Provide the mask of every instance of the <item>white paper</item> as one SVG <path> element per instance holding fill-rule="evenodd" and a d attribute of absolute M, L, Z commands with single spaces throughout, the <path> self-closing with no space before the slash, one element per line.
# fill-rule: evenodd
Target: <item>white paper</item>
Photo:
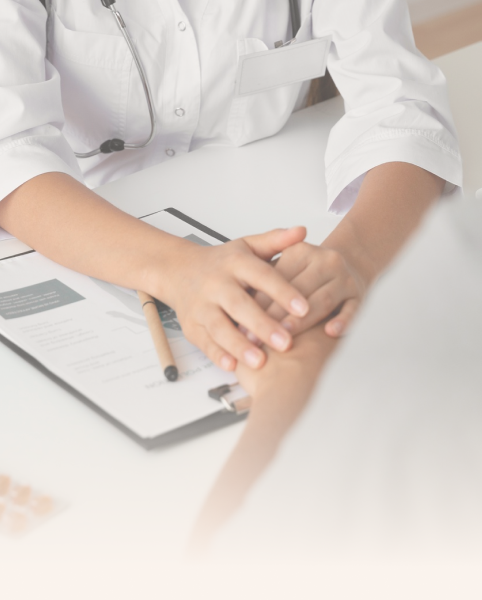
<path fill-rule="evenodd" d="M 219 411 L 222 406 L 207 396 L 207 389 L 235 381 L 234 377 L 217 368 L 204 354 L 184 338 L 175 313 L 167 308 L 160 312 L 180 374 L 176 383 L 166 382 L 136 293 L 71 271 L 36 253 L 0 261 L 0 331 L 57 375 L 142 438 L 151 438 Z M 184 237 L 196 236 L 198 242 L 213 245 L 221 243 L 168 213 L 161 212 L 144 219 L 149 223 L 170 233 Z"/>
<path fill-rule="evenodd" d="M 0 227 L 0 241 L 11 239 L 14 237 L 6 231 Z"/>
<path fill-rule="evenodd" d="M 14 238 L 6 239 L 0 241 L 0 260 L 12 257 L 24 253 L 31 251 L 32 249 L 21 241 Z"/>

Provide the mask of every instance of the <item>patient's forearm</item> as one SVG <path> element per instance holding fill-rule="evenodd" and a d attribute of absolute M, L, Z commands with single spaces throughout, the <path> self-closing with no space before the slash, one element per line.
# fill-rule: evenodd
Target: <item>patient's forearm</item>
<path fill-rule="evenodd" d="M 249 456 L 258 461 L 262 457 L 268 460 L 304 408 L 310 396 L 319 374 L 338 342 L 332 338 L 328 337 L 324 331 L 322 323 L 296 337 L 292 350 L 284 354 L 269 352 L 267 365 L 258 373 L 254 373 L 240 365 L 237 370 L 238 379 L 254 400 L 246 428 L 235 451 L 232 456 L 231 460 L 241 460 L 244 464 L 249 465 Z"/>
<path fill-rule="evenodd" d="M 355 204 L 332 234 L 322 243 L 322 247 L 338 250 L 350 263 L 356 267 L 367 283 L 371 282 L 390 262 L 419 223 L 422 217 L 432 203 L 442 194 L 445 183 L 442 179 L 423 169 L 408 163 L 394 162 L 382 165 L 369 171 L 365 177 Z"/>
<path fill-rule="evenodd" d="M 321 324 L 299 335 L 296 339 L 293 347 L 287 354 L 269 353 L 268 362 L 260 371 L 255 372 L 240 365 L 237 370 L 239 381 L 251 396 L 253 403 L 246 427 L 239 441 L 222 470 L 203 508 L 193 532 L 191 549 L 198 552 L 234 513 L 252 486 L 270 463 L 283 439 L 306 405 L 323 366 L 333 351 L 338 341 L 326 335 Z"/>

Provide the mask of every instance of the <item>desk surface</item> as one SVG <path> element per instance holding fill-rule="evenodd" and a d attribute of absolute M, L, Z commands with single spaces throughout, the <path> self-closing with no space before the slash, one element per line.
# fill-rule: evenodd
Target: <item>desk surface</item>
<path fill-rule="evenodd" d="M 35 598 L 35 590 L 49 590 L 49 599 L 132 598 L 134 593 L 153 592 L 170 559 L 179 556 L 194 518 L 222 463 L 239 437 L 242 423 L 173 448 L 148 453 L 0 344 L 2 379 L 0 410 L 0 472 L 6 472 L 67 501 L 70 505 L 63 513 L 18 541 L 0 537 L 3 588 L 8 585 L 9 599 Z M 249 233 L 296 224 L 308 224 L 310 241 L 321 241 L 340 220 L 326 213 L 323 160 L 328 132 L 342 113 L 341 99 L 335 99 L 293 115 L 285 129 L 275 137 L 238 149 L 206 148 L 100 188 L 100 194 L 137 217 L 171 205 L 232 238 Z M 454 113 L 461 137 L 468 190 L 482 187 L 477 168 L 482 157 L 478 142 L 482 120 L 476 120 L 482 101 L 482 84 L 464 74 L 477 72 L 482 52 L 481 44 L 438 60 L 448 78 Z"/>

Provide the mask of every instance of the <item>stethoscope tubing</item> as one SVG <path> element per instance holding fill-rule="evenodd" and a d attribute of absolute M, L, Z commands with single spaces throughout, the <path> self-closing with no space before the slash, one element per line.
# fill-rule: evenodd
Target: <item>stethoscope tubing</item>
<path fill-rule="evenodd" d="M 108 6 L 111 11 L 116 22 L 126 42 L 140 77 L 148 108 L 151 126 L 149 137 L 144 142 L 137 144 L 130 144 L 124 143 L 123 149 L 130 150 L 143 148 L 150 144 L 154 137 L 157 123 L 151 94 L 146 75 L 141 61 L 125 23 L 120 12 L 112 5 Z M 74 152 L 77 158 L 88 158 L 96 155 L 102 153 L 101 147 L 89 152 L 81 153 Z"/>
<path fill-rule="evenodd" d="M 126 25 L 120 12 L 114 6 L 116 0 L 101 0 L 105 7 L 110 9 L 119 29 L 121 32 L 128 47 L 139 75 L 142 85 L 149 113 L 151 128 L 149 136 L 144 142 L 137 144 L 128 144 L 120 140 L 109 140 L 94 150 L 82 153 L 74 152 L 77 158 L 89 158 L 102 153 L 108 153 L 121 150 L 131 150 L 143 148 L 149 145 L 152 141 L 156 131 L 157 123 L 151 93 L 146 75 L 141 61 Z M 300 27 L 300 14 L 298 0 L 289 0 L 293 39 L 295 39 L 297 33 Z M 109 145 L 110 142 L 116 142 L 120 146 L 107 149 L 101 149 L 105 144 Z"/>

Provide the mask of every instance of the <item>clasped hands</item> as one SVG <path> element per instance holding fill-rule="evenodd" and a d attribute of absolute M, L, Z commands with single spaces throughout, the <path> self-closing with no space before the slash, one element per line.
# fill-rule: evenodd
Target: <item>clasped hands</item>
<path fill-rule="evenodd" d="M 290 350 L 294 337 L 326 319 L 324 327 L 326 335 L 335 338 L 341 336 L 346 330 L 365 292 L 367 285 L 360 273 L 340 252 L 323 246 L 315 246 L 305 242 L 306 230 L 304 226 L 236 239 L 221 246 L 201 247 L 188 242 L 180 248 L 178 259 L 183 268 L 178 270 L 174 264 L 170 277 L 177 294 L 168 301 L 176 311 L 186 338 L 201 349 L 215 364 L 227 371 L 235 370 L 238 363 L 256 370 L 266 363 L 266 354 L 262 346 L 280 352 Z M 281 256 L 274 265 L 270 260 L 280 252 Z"/>

